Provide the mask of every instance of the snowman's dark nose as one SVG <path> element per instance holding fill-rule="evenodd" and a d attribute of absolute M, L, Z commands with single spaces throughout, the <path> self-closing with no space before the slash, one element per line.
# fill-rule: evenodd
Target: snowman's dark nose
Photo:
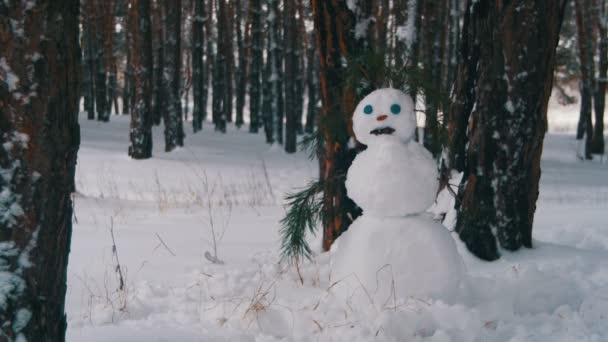
<path fill-rule="evenodd" d="M 385 115 L 381 115 L 377 117 L 377 121 L 383 121 L 389 116 Z"/>

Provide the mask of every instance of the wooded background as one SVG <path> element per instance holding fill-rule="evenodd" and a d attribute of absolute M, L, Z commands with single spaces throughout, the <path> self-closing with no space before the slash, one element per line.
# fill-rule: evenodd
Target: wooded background
<path fill-rule="evenodd" d="M 514 1 L 402 0 L 166 0 L 39 0 L 35 2 L 0 1 L 0 138 L 0 181 L 0 270 L 11 277 L 0 312 L 1 340 L 23 337 L 33 341 L 63 341 L 65 330 L 64 301 L 66 272 L 71 226 L 73 180 L 79 139 L 77 119 L 79 102 L 88 119 L 107 123 L 115 115 L 131 115 L 129 155 L 135 159 L 152 158 L 152 126 L 164 125 L 165 152 L 188 143 L 187 134 L 225 133 L 230 125 L 257 134 L 269 144 L 281 144 L 287 153 L 295 153 L 300 140 L 319 160 L 319 178 L 311 187 L 289 197 L 290 207 L 284 223 L 283 255 L 296 262 L 310 253 L 303 236 L 320 221 L 325 251 L 362 211 L 345 195 L 344 178 L 352 159 L 365 146 L 352 141 L 351 115 L 357 102 L 376 87 L 398 87 L 415 97 L 425 125 L 416 138 L 436 157 L 444 186 L 453 187 L 458 216 L 456 230 L 473 254 L 490 261 L 500 257 L 499 246 L 510 251 L 532 246 L 532 227 L 537 197 L 543 139 L 547 128 L 547 103 L 553 88 L 561 102 L 581 101 L 577 138 L 585 142 L 584 160 L 605 152 L 603 119 L 608 67 L 607 0 L 518 0 Z M 460 184 L 449 184 L 453 170 L 463 173 Z M 22 325 L 26 312 L 33 315 Z"/>

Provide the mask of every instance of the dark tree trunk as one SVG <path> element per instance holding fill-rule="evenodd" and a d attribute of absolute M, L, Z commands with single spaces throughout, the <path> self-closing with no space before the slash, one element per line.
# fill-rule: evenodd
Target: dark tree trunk
<path fill-rule="evenodd" d="M 192 26 L 192 39 L 193 43 L 192 54 L 193 82 L 193 98 L 194 102 L 193 113 L 193 131 L 196 132 L 202 129 L 202 123 L 206 109 L 203 102 L 204 98 L 202 93 L 205 88 L 204 81 L 204 68 L 203 59 L 205 42 L 204 41 L 203 31 L 205 18 L 205 5 L 203 0 L 195 0 L 194 12 L 195 10 Z"/>
<path fill-rule="evenodd" d="M 344 180 L 347 170 L 355 155 L 355 151 L 348 148 L 349 132 L 352 128 L 351 116 L 354 109 L 354 99 L 353 91 L 347 87 L 346 82 L 345 68 L 342 62 L 344 58 L 349 56 L 349 46 L 352 50 L 353 15 L 347 8 L 346 1 L 330 1 L 312 0 L 313 15 L 320 63 L 320 89 L 323 106 L 320 113 L 318 130 L 322 137 L 323 143 L 318 155 L 320 168 L 320 178 L 323 183 L 323 248 L 326 252 L 342 232 L 346 230 L 351 223 L 360 213 L 357 207 L 346 195 Z"/>
<path fill-rule="evenodd" d="M 268 4 L 269 14 L 267 18 L 268 24 L 268 62 L 270 65 L 270 72 L 268 80 L 270 89 L 269 99 L 270 103 L 270 112 L 268 115 L 272 118 L 268 120 L 272 124 L 274 141 L 283 144 L 284 99 L 283 86 L 283 77 L 281 39 L 280 11 L 279 0 L 269 0 Z"/>
<path fill-rule="evenodd" d="M 439 123 L 438 112 L 442 90 L 441 87 L 441 72 L 442 68 L 441 51 L 441 31 L 440 19 L 442 16 L 443 5 L 441 1 L 423 1 L 422 37 L 423 49 L 423 65 L 425 88 L 425 115 L 424 146 L 432 153 L 434 157 L 438 157 L 441 151 L 441 127 Z"/>
<path fill-rule="evenodd" d="M 134 106 L 131 113 L 130 140 L 129 155 L 134 159 L 146 159 L 151 157 L 152 153 L 152 126 L 153 120 L 151 102 L 152 84 L 153 80 L 152 75 L 153 66 L 152 45 L 152 38 L 150 14 L 150 0 L 131 0 L 131 8 L 130 8 L 132 40 L 134 44 L 130 50 L 132 55 L 131 59 L 134 71 L 135 93 Z"/>
<path fill-rule="evenodd" d="M 223 116 L 227 122 L 233 122 L 233 107 L 232 103 L 233 97 L 233 83 L 234 67 L 235 63 L 234 59 L 233 36 L 233 23 L 232 21 L 233 17 L 232 4 L 230 1 L 220 0 L 220 3 L 223 4 L 223 9 L 224 21 L 222 43 L 222 54 L 225 61 L 224 78 L 224 87 L 223 95 L 224 93 L 223 106 Z"/>
<path fill-rule="evenodd" d="M 247 32 L 243 38 L 243 15 L 242 17 L 243 10 L 243 1 L 237 0 L 235 8 L 236 14 L 235 24 L 238 55 L 238 66 L 236 70 L 235 80 L 236 82 L 236 119 L 235 124 L 238 129 L 244 124 L 243 113 L 245 102 L 247 79 L 247 60 L 245 42 L 247 39 Z"/>
<path fill-rule="evenodd" d="M 307 89 L 308 99 L 306 121 L 305 129 L 306 133 L 313 133 L 316 122 L 316 116 L 319 111 L 318 104 L 318 93 L 319 89 L 318 80 L 319 63 L 314 34 L 309 35 L 309 42 L 310 44 L 307 50 Z"/>
<path fill-rule="evenodd" d="M 268 51 L 270 51 L 269 44 L 270 46 L 270 39 L 266 40 L 267 49 L 266 47 L 267 54 L 266 63 L 264 64 L 262 88 L 262 94 L 261 111 L 263 114 L 262 120 L 263 120 L 264 131 L 267 144 L 273 144 L 275 140 L 274 131 L 273 113 L 271 109 L 273 96 L 272 95 L 272 84 L 270 80 L 272 65 L 269 55 Z"/>
<path fill-rule="evenodd" d="M 0 180 L 0 246 L 0 269 L 3 281 L 0 311 L 0 341 L 64 341 L 66 325 L 65 304 L 67 266 L 72 228 L 72 205 L 71 194 L 74 190 L 76 155 L 79 145 L 78 104 L 80 93 L 79 0 L 39 0 L 35 2 L 12 1 L 0 3 L 0 58 L 3 62 L 4 69 L 15 76 L 15 82 L 0 82 Z"/>
<path fill-rule="evenodd" d="M 593 83 L 594 72 L 592 19 L 590 12 L 590 7 L 593 0 L 575 0 L 576 16 L 578 35 L 579 58 L 581 69 L 581 83 L 580 87 L 581 97 L 581 102 L 579 119 L 577 131 L 577 140 L 585 139 L 584 159 L 592 159 L 592 155 L 591 151 L 592 147 L 593 129 L 592 121 Z"/>
<path fill-rule="evenodd" d="M 109 111 L 109 106 L 107 102 L 106 66 L 105 46 L 104 35 L 104 28 L 103 3 L 99 0 L 91 0 L 96 3 L 95 10 L 96 10 L 95 21 L 95 43 L 96 65 L 96 75 L 95 80 L 97 120 L 100 121 L 105 122 L 109 121 L 110 116 Z"/>
<path fill-rule="evenodd" d="M 284 0 L 284 7 L 283 20 L 285 20 L 285 102 L 286 125 L 285 150 L 288 153 L 296 153 L 296 138 L 297 122 L 301 117 L 300 113 L 297 113 L 296 82 L 297 65 L 299 62 L 297 58 L 296 51 L 297 28 L 296 19 L 295 0 Z"/>
<path fill-rule="evenodd" d="M 84 4 L 82 14 L 84 61 L 85 76 L 87 81 L 84 88 L 85 90 L 85 109 L 87 112 L 87 117 L 90 121 L 95 119 L 95 62 L 96 58 L 94 54 L 95 47 L 94 46 L 95 41 L 94 24 L 92 20 L 91 14 L 94 13 L 93 0 L 88 0 L 82 4 Z"/>
<path fill-rule="evenodd" d="M 460 47 L 462 61 L 458 69 L 456 86 L 450 110 L 450 166 L 464 172 L 457 199 L 457 219 L 456 230 L 471 252 L 486 261 L 499 258 L 498 246 L 513 251 L 523 247 L 532 247 L 532 224 L 538 196 L 540 173 L 540 160 L 547 123 L 547 105 L 552 87 L 553 69 L 555 62 L 555 52 L 566 1 L 518 0 L 509 2 L 469 1 L 465 16 L 462 40 Z M 464 133 L 468 122 L 468 134 Z"/>
<path fill-rule="evenodd" d="M 592 145 L 592 152 L 596 154 L 605 154 L 604 127 L 604 121 L 605 99 L 608 81 L 608 16 L 607 0 L 597 0 L 597 7 L 598 19 L 596 19 L 597 25 L 597 31 L 599 35 L 599 43 L 598 52 L 599 56 L 598 71 L 598 78 L 595 87 L 594 100 L 595 122 Z"/>
<path fill-rule="evenodd" d="M 154 100 L 153 111 L 153 121 L 155 125 L 160 125 L 165 110 L 164 87 L 163 73 L 164 69 L 164 28 L 163 30 L 164 23 L 163 6 L 158 1 L 154 1 L 154 7 L 152 16 L 153 24 L 153 34 L 156 46 L 154 49 L 156 50 L 156 62 L 154 66 L 153 77 L 153 96 Z"/>
<path fill-rule="evenodd" d="M 263 41 L 262 37 L 263 33 L 262 20 L 262 8 L 260 0 L 251 0 L 251 49 L 250 74 L 249 103 L 250 115 L 250 126 L 249 131 L 252 133 L 257 133 L 260 125 L 261 110 L 262 70 L 264 64 L 263 59 Z"/>
<path fill-rule="evenodd" d="M 181 78 L 181 0 L 173 0 L 164 2 L 165 8 L 165 33 L 166 37 L 165 42 L 164 80 L 165 106 L 164 112 L 165 136 L 165 151 L 169 152 L 179 146 L 183 146 L 184 137 L 182 111 L 180 92 Z"/>

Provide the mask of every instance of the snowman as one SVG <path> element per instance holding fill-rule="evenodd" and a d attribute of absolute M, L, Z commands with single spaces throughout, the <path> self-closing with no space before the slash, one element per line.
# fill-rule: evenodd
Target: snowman
<path fill-rule="evenodd" d="M 332 249 L 332 280 L 343 283 L 350 298 L 359 298 L 380 307 L 395 304 L 396 300 L 410 297 L 439 299 L 450 301 L 456 296 L 463 278 L 464 266 L 453 239 L 448 231 L 425 212 L 434 202 L 438 188 L 438 172 L 431 154 L 413 139 L 416 126 L 414 104 L 410 96 L 396 89 L 379 89 L 366 96 L 358 105 L 353 116 L 353 129 L 357 140 L 368 146 L 366 150 L 357 155 L 348 171 L 346 183 L 347 195 L 362 208 L 363 214 L 353 222 L 349 229 L 339 237 Z"/>

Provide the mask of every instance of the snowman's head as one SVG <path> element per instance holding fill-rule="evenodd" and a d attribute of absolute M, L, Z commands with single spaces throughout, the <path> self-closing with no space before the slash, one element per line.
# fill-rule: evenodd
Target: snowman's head
<path fill-rule="evenodd" d="M 355 110 L 353 117 L 353 129 L 358 141 L 366 145 L 373 144 L 374 141 L 389 140 L 394 140 L 404 142 L 411 140 L 415 132 L 416 126 L 416 120 L 413 101 L 410 96 L 397 89 L 387 88 L 375 90 L 365 97 L 358 105 Z"/>

